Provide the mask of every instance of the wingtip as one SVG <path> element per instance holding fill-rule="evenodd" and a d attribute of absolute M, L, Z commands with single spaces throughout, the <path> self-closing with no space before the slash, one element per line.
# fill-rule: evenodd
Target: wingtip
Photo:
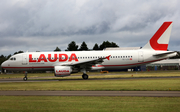
<path fill-rule="evenodd" d="M 110 56 L 112 55 L 110 55 L 105 58 L 109 60 L 110 60 Z"/>

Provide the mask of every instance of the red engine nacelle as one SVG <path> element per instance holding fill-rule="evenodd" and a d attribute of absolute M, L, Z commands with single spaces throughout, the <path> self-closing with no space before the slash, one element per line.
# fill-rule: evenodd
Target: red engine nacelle
<path fill-rule="evenodd" d="M 54 73 L 56 77 L 60 77 L 69 76 L 71 74 L 72 70 L 70 66 L 55 66 L 54 69 Z"/>

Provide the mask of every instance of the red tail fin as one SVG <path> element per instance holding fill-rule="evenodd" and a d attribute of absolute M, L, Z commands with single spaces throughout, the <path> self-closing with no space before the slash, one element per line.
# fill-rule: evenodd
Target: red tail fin
<path fill-rule="evenodd" d="M 165 51 L 167 50 L 170 36 L 172 27 L 172 22 L 164 22 L 160 28 L 158 30 L 149 41 L 142 49 L 160 50 Z"/>

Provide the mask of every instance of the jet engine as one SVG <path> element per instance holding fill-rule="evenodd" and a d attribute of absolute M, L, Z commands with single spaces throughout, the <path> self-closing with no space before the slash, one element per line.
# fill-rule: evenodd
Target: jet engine
<path fill-rule="evenodd" d="M 69 66 L 54 66 L 54 73 L 56 77 L 60 77 L 69 76 L 71 74 L 72 70 L 73 69 Z"/>

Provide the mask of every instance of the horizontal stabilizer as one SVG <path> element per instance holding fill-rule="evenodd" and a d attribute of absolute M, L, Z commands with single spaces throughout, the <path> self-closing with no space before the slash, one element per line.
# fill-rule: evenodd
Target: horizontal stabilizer
<path fill-rule="evenodd" d="M 153 55 L 154 56 L 159 57 L 163 57 L 167 55 L 176 53 L 177 56 L 177 52 L 175 51 L 171 51 L 173 52 L 169 52 L 157 54 Z"/>

